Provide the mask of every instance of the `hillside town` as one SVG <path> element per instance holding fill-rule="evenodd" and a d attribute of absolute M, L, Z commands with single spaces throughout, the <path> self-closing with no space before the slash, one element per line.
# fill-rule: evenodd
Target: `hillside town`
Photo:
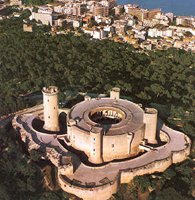
<path fill-rule="evenodd" d="M 135 4 L 117 5 L 116 0 L 98 0 L 94 1 L 84 0 L 57 0 L 49 4 L 38 6 L 31 6 L 23 4 L 21 0 L 10 0 L 10 6 L 17 6 L 18 10 L 30 10 L 31 14 L 28 20 L 24 21 L 23 30 L 27 32 L 33 32 L 33 22 L 39 25 L 47 25 L 51 26 L 51 34 L 67 34 L 68 32 L 72 32 L 77 35 L 83 34 L 87 34 L 92 38 L 101 40 L 104 39 L 109 39 L 115 41 L 115 42 L 128 43 L 132 45 L 139 50 L 144 50 L 167 49 L 172 47 L 195 52 L 195 17 L 185 16 L 175 16 L 174 13 L 163 13 L 160 8 L 154 9 L 144 9 Z M 13 16 L 18 17 L 20 13 L 16 12 Z M 1 21 L 5 16 L 0 16 Z"/>

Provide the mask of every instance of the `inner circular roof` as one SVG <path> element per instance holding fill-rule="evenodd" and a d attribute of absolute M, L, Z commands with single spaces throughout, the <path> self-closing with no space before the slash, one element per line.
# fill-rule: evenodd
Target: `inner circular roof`
<path fill-rule="evenodd" d="M 117 100 L 109 98 L 103 98 L 99 99 L 93 99 L 84 101 L 77 104 L 71 109 L 68 115 L 68 120 L 73 119 L 77 122 L 75 126 L 76 127 L 80 129 L 82 131 L 89 133 L 92 129 L 98 131 L 96 132 L 101 132 L 102 130 L 106 130 L 106 135 L 116 135 L 123 134 L 128 132 L 132 132 L 132 133 L 140 129 L 143 125 L 143 110 L 136 104 L 126 100 L 121 99 Z M 100 110 L 117 111 L 121 116 L 121 120 L 117 123 L 104 124 L 96 123 L 94 120 L 90 119 L 90 115 L 93 111 L 94 112 Z"/>

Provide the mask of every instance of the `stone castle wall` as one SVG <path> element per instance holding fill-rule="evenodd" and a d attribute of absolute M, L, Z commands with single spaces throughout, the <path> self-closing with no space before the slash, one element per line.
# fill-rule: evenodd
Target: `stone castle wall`
<path fill-rule="evenodd" d="M 132 133 L 133 138 L 131 144 L 130 143 L 131 149 L 130 147 L 131 151 L 131 155 L 133 156 L 137 155 L 140 151 L 139 146 L 141 141 L 143 141 L 144 137 L 145 130 L 145 126 L 144 124 L 141 128 L 134 133 Z"/>
<path fill-rule="evenodd" d="M 189 136 L 188 138 L 185 134 L 184 136 L 186 141 L 186 145 L 185 149 L 178 151 L 176 151 L 172 152 L 172 157 L 173 163 L 177 163 L 181 162 L 187 158 L 187 157 L 190 153 L 191 146 L 191 142 L 189 138 Z"/>
<path fill-rule="evenodd" d="M 121 171 L 121 177 L 120 182 L 123 183 L 128 183 L 136 176 L 140 176 L 146 174 L 151 174 L 155 172 L 162 172 L 166 170 L 172 163 L 172 157 L 170 156 L 164 159 L 155 161 L 146 165 L 140 166 L 142 167 L 133 168 L 133 169 L 131 168 L 124 171 Z"/>
<path fill-rule="evenodd" d="M 137 155 L 140 151 L 139 146 L 144 137 L 144 133 L 145 129 L 144 124 L 139 130 L 134 133 L 129 133 L 118 135 L 113 135 L 106 136 L 108 135 L 102 135 L 103 133 L 88 134 L 75 126 L 68 126 L 67 136 L 70 141 L 71 146 L 76 149 L 82 151 L 84 151 L 87 156 L 88 156 L 90 161 L 96 163 L 101 163 L 98 161 L 103 160 L 104 162 L 108 162 L 115 159 L 121 159 Z"/>
<path fill-rule="evenodd" d="M 76 149 L 82 151 L 84 151 L 88 157 L 90 154 L 90 136 L 83 131 L 79 129 L 75 126 L 68 126 L 67 129 L 67 134 L 68 138 L 70 141 L 71 146 Z"/>
<path fill-rule="evenodd" d="M 81 198 L 87 200 L 100 200 L 100 199 L 104 200 L 109 199 L 112 195 L 113 194 L 117 192 L 118 184 L 118 178 L 117 178 L 113 181 L 106 184 L 100 187 L 81 187 L 73 185 L 69 182 L 69 180 L 64 177 L 59 173 L 58 174 L 58 179 L 60 187 L 65 191 L 69 193 L 75 194 Z"/>
<path fill-rule="evenodd" d="M 107 162 L 114 159 L 129 157 L 129 149 L 130 143 L 128 143 L 127 136 L 127 134 L 122 134 L 124 135 L 105 136 L 103 138 L 103 158 L 104 162 Z"/>

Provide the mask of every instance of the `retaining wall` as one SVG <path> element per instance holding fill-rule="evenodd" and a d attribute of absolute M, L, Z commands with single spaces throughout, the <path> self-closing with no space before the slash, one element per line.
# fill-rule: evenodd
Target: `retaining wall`
<path fill-rule="evenodd" d="M 58 180 L 61 188 L 65 191 L 69 193 L 75 194 L 79 197 L 86 200 L 104 200 L 109 199 L 112 195 L 113 194 L 117 192 L 118 184 L 118 178 L 115 179 L 115 181 L 108 183 L 100 187 L 88 187 L 90 188 L 84 187 L 86 188 L 73 185 L 68 181 L 67 181 L 65 177 L 64 177 L 58 173 Z"/>

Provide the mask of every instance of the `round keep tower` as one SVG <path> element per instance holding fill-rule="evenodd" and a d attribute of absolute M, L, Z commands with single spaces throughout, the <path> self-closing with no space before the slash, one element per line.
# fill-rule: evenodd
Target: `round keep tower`
<path fill-rule="evenodd" d="M 144 115 L 145 131 L 145 139 L 146 139 L 148 143 L 155 144 L 157 143 L 156 139 L 157 123 L 157 117 L 158 111 L 156 109 L 152 108 L 146 108 L 145 111 Z"/>
<path fill-rule="evenodd" d="M 43 96 L 44 114 L 44 129 L 48 130 L 49 131 L 59 131 L 59 122 L 58 105 L 58 93 L 59 91 L 57 87 L 53 86 L 49 86 L 48 88 L 44 87 L 42 90 Z"/>

